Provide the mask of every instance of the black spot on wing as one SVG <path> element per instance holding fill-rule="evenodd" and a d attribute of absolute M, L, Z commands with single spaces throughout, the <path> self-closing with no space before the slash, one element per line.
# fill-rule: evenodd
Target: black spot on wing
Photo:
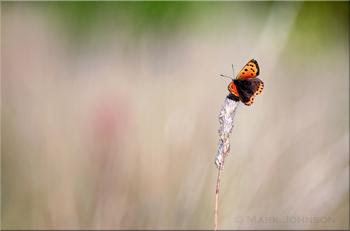
<path fill-rule="evenodd" d="M 256 75 L 259 75 L 260 71 L 260 69 L 258 63 L 255 59 L 251 59 L 253 60 L 250 60 L 250 62 L 254 63 L 257 69 L 257 71 Z"/>

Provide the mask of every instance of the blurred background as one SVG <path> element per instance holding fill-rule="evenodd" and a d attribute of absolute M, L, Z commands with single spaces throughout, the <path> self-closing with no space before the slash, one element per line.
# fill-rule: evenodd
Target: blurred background
<path fill-rule="evenodd" d="M 227 94 L 228 79 L 220 78 L 217 74 L 231 74 L 231 63 L 238 71 L 250 58 L 255 58 L 259 63 L 265 87 L 252 106 L 240 105 L 235 118 L 235 127 L 231 136 L 231 148 L 222 176 L 219 210 L 219 229 L 349 229 L 349 2 L 1 2 L 1 228 L 6 229 L 213 229 L 215 187 L 217 170 L 214 161 L 218 140 L 218 114 Z"/>

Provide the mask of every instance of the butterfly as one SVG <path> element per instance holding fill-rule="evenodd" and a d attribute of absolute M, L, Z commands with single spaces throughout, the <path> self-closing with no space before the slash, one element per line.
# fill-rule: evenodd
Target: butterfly
<path fill-rule="evenodd" d="M 256 60 L 251 59 L 242 69 L 238 74 L 235 79 L 228 76 L 222 75 L 220 76 L 231 78 L 232 82 L 228 85 L 228 89 L 230 93 L 228 96 L 230 99 L 243 102 L 245 105 L 250 106 L 254 101 L 255 96 L 261 93 L 264 87 L 263 81 L 256 77 L 260 74 L 260 69 L 258 64 Z"/>

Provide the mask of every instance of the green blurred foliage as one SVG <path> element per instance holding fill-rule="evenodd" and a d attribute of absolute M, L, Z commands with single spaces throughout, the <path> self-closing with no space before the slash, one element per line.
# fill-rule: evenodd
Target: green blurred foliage
<path fill-rule="evenodd" d="M 318 55 L 328 49 L 328 48 L 338 44 L 342 44 L 348 40 L 349 36 L 349 2 L 304 2 L 300 10 L 295 23 L 289 37 L 290 44 L 287 47 L 292 51 L 309 56 L 313 56 Z"/>
<path fill-rule="evenodd" d="M 243 10 L 251 12 L 246 16 L 256 18 L 256 23 L 263 23 L 268 15 L 273 2 L 187 2 L 169 2 L 152 1 L 148 2 L 58 2 L 46 3 L 50 10 L 53 14 L 57 21 L 62 23 L 62 28 L 68 31 L 74 41 L 82 41 L 85 37 L 94 32 L 95 23 L 97 19 L 101 19 L 101 14 L 104 15 L 105 24 L 111 22 L 117 27 L 122 26 L 127 26 L 129 31 L 137 38 L 141 34 L 146 31 L 156 32 L 159 36 L 164 35 L 170 36 L 177 32 L 177 28 L 182 28 L 188 26 L 194 28 L 203 24 L 207 25 L 211 22 L 212 27 L 203 30 L 211 33 L 220 23 L 224 23 L 224 20 L 231 20 L 226 18 L 221 18 L 222 15 L 232 15 L 232 21 L 239 23 L 242 19 L 235 18 L 235 13 Z M 345 41 L 348 37 L 349 2 L 304 2 L 300 10 L 289 39 L 293 50 L 296 45 L 298 51 L 312 55 L 316 52 L 322 52 L 324 46 L 331 46 L 339 40 Z M 286 6 L 294 2 L 285 2 Z"/>
<path fill-rule="evenodd" d="M 256 19 L 256 23 L 263 23 L 267 16 L 273 2 L 208 2 L 176 1 L 164 2 L 158 1 L 136 2 L 127 2 L 123 1 L 113 2 L 84 2 L 71 2 L 6 2 L 4 9 L 19 6 L 29 8 L 36 8 L 47 13 L 47 16 L 57 23 L 64 32 L 68 33 L 71 38 L 77 42 L 83 41 L 86 37 L 95 32 L 97 26 L 96 22 L 107 23 L 111 23 L 117 27 L 127 27 L 129 31 L 137 37 L 139 35 L 146 31 L 156 32 L 159 35 L 163 35 L 170 36 L 178 31 L 176 29 L 189 27 L 192 29 L 198 27 L 202 24 L 206 24 L 205 31 L 210 33 L 222 23 L 229 21 L 238 23 L 241 21 L 236 16 L 238 12 L 249 11 L 248 16 Z M 213 27 L 207 25 L 212 22 Z M 231 14 L 231 18 L 226 17 Z"/>
<path fill-rule="evenodd" d="M 247 11 L 247 17 L 256 18 L 256 23 L 262 26 L 265 20 L 268 16 L 274 2 L 196 2 L 186 1 L 178 2 L 174 1 L 168 2 L 155 1 L 141 2 L 77 2 L 45 2 L 31 3 L 17 2 L 6 2 L 6 6 L 24 5 L 30 7 L 42 8 L 46 11 L 48 16 L 53 18 L 69 36 L 76 45 L 83 42 L 85 38 L 96 32 L 96 26 L 99 27 L 104 24 L 110 24 L 114 25 L 116 29 L 123 27 L 128 29 L 129 33 L 137 40 L 138 36 L 147 31 L 157 33 L 158 36 L 171 36 L 180 28 L 186 28 L 193 29 L 200 28 L 205 25 L 204 31 L 211 33 L 218 27 L 226 21 L 235 22 L 238 24 L 245 19 L 240 18 L 236 18 L 236 12 Z M 306 54 L 315 54 L 315 52 L 322 52 L 324 46 L 330 46 L 338 40 L 344 41 L 348 38 L 349 22 L 349 2 L 304 2 L 300 9 L 295 23 L 289 37 L 290 49 L 300 51 Z M 290 2 L 283 2 L 286 6 L 298 3 Z M 228 19 L 227 15 L 233 15 Z"/>
<path fill-rule="evenodd" d="M 177 26 L 181 25 L 180 21 L 185 20 L 190 13 L 190 2 L 154 2 L 149 2 L 70 2 L 50 3 L 50 7 L 58 21 L 63 22 L 63 28 L 67 28 L 74 37 L 79 38 L 83 37 L 94 30 L 94 22 L 98 16 L 104 15 L 105 22 L 110 22 L 117 26 L 127 26 L 129 30 L 137 36 L 140 33 L 146 30 L 160 31 L 166 33 L 171 33 Z"/>
<path fill-rule="evenodd" d="M 58 22 L 62 23 L 62 27 L 74 37 L 83 37 L 94 31 L 95 22 L 103 18 L 107 21 L 112 21 L 117 25 L 128 26 L 131 31 L 141 32 L 147 30 L 153 30 L 159 32 L 170 33 L 175 32 L 177 28 L 186 24 L 193 25 L 192 20 L 195 20 L 197 15 L 205 15 L 199 19 L 207 21 L 214 20 L 221 20 L 220 15 L 224 15 L 228 12 L 232 12 L 232 19 L 235 19 L 235 13 L 244 9 L 247 11 L 247 17 L 256 18 L 257 23 L 268 15 L 273 2 L 208 2 L 178 1 L 164 2 L 158 1 L 136 2 L 127 2 L 123 1 L 113 2 L 84 2 L 75 1 L 71 2 L 8 2 L 4 3 L 5 9 L 10 6 L 23 6 L 35 8 L 41 8 L 47 11 L 47 15 L 55 18 Z M 333 38 L 345 39 L 349 28 L 349 2 L 304 2 L 300 10 L 292 32 L 290 39 L 301 45 L 303 49 L 314 49 L 313 45 L 319 46 L 324 44 L 316 42 L 321 41 L 331 42 Z M 292 2 L 283 2 L 284 4 L 296 4 Z"/>

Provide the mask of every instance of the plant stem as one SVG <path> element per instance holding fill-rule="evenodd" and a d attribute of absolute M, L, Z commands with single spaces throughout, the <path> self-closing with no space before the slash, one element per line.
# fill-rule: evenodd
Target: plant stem
<path fill-rule="evenodd" d="M 220 181 L 221 172 L 222 168 L 220 167 L 219 166 L 218 171 L 216 183 L 215 201 L 214 220 L 214 230 L 217 231 L 218 227 L 218 209 L 219 197 Z"/>

